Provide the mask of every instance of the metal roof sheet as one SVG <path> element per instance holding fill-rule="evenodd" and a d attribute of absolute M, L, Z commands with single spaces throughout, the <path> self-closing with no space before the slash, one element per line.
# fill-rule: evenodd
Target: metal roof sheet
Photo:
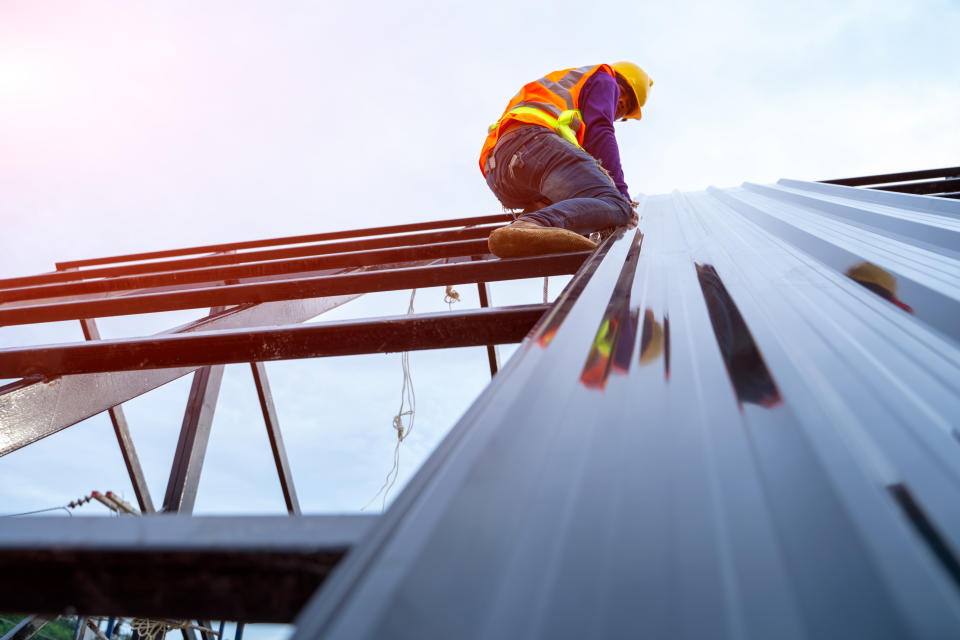
<path fill-rule="evenodd" d="M 296 638 L 693 637 L 697 638 L 944 637 L 960 631 L 960 308 L 960 201 L 790 180 L 777 183 L 646 197 L 638 227 L 607 239 L 382 518 L 346 559 L 299 618 Z"/>

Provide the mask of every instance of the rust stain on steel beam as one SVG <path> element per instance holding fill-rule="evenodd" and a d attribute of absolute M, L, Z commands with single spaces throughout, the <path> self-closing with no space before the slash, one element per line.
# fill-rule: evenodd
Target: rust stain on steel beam
<path fill-rule="evenodd" d="M 192 366 L 169 369 L 70 375 L 50 380 L 36 381 L 21 381 L 0 389 L 0 456 L 4 455 L 194 371 L 197 367 Z M 263 304 L 228 310 L 224 314 L 185 325 L 169 332 L 186 333 L 190 331 L 300 323 L 360 296 L 346 295 L 333 297 Z"/>

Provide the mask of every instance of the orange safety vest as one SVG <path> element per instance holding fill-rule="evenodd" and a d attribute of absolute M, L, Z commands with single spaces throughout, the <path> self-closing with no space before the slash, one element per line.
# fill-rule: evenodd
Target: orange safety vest
<path fill-rule="evenodd" d="M 498 141 L 501 131 L 508 122 L 520 122 L 538 125 L 554 130 L 574 145 L 581 147 L 585 136 L 585 129 L 579 109 L 579 99 L 581 90 L 591 76 L 602 71 L 616 78 L 615 71 L 608 63 L 556 71 L 524 86 L 510 101 L 500 119 L 489 128 L 487 137 L 482 148 L 479 163 L 483 174 L 488 155 Z"/>

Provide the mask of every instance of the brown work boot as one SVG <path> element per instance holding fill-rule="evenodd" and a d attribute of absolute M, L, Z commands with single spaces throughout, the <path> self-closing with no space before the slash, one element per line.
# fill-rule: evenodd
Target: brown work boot
<path fill-rule="evenodd" d="M 587 238 L 575 232 L 554 227 L 543 226 L 531 220 L 519 219 L 506 226 L 494 230 L 487 239 L 490 252 L 501 258 L 525 257 L 555 253 L 577 252 L 595 249 L 597 245 Z"/>

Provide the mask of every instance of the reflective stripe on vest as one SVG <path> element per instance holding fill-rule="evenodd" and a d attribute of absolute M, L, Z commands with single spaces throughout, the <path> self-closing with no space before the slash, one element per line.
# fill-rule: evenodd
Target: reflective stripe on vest
<path fill-rule="evenodd" d="M 517 106 L 510 110 L 501 120 L 506 118 L 513 114 L 524 114 L 532 116 L 540 120 L 546 126 L 554 130 L 565 139 L 577 147 L 582 148 L 577 138 L 577 132 L 581 127 L 582 116 L 578 110 L 567 110 L 560 112 L 558 117 L 545 113 L 543 109 L 529 106 Z M 490 126 L 490 131 L 494 130 L 500 125 L 499 121 Z"/>
<path fill-rule="evenodd" d="M 568 109 L 573 109 L 574 106 L 572 97 L 568 91 L 588 72 L 595 67 L 591 66 L 585 66 L 568 71 L 559 81 L 551 81 L 545 76 L 537 81 L 565 101 Z"/>

